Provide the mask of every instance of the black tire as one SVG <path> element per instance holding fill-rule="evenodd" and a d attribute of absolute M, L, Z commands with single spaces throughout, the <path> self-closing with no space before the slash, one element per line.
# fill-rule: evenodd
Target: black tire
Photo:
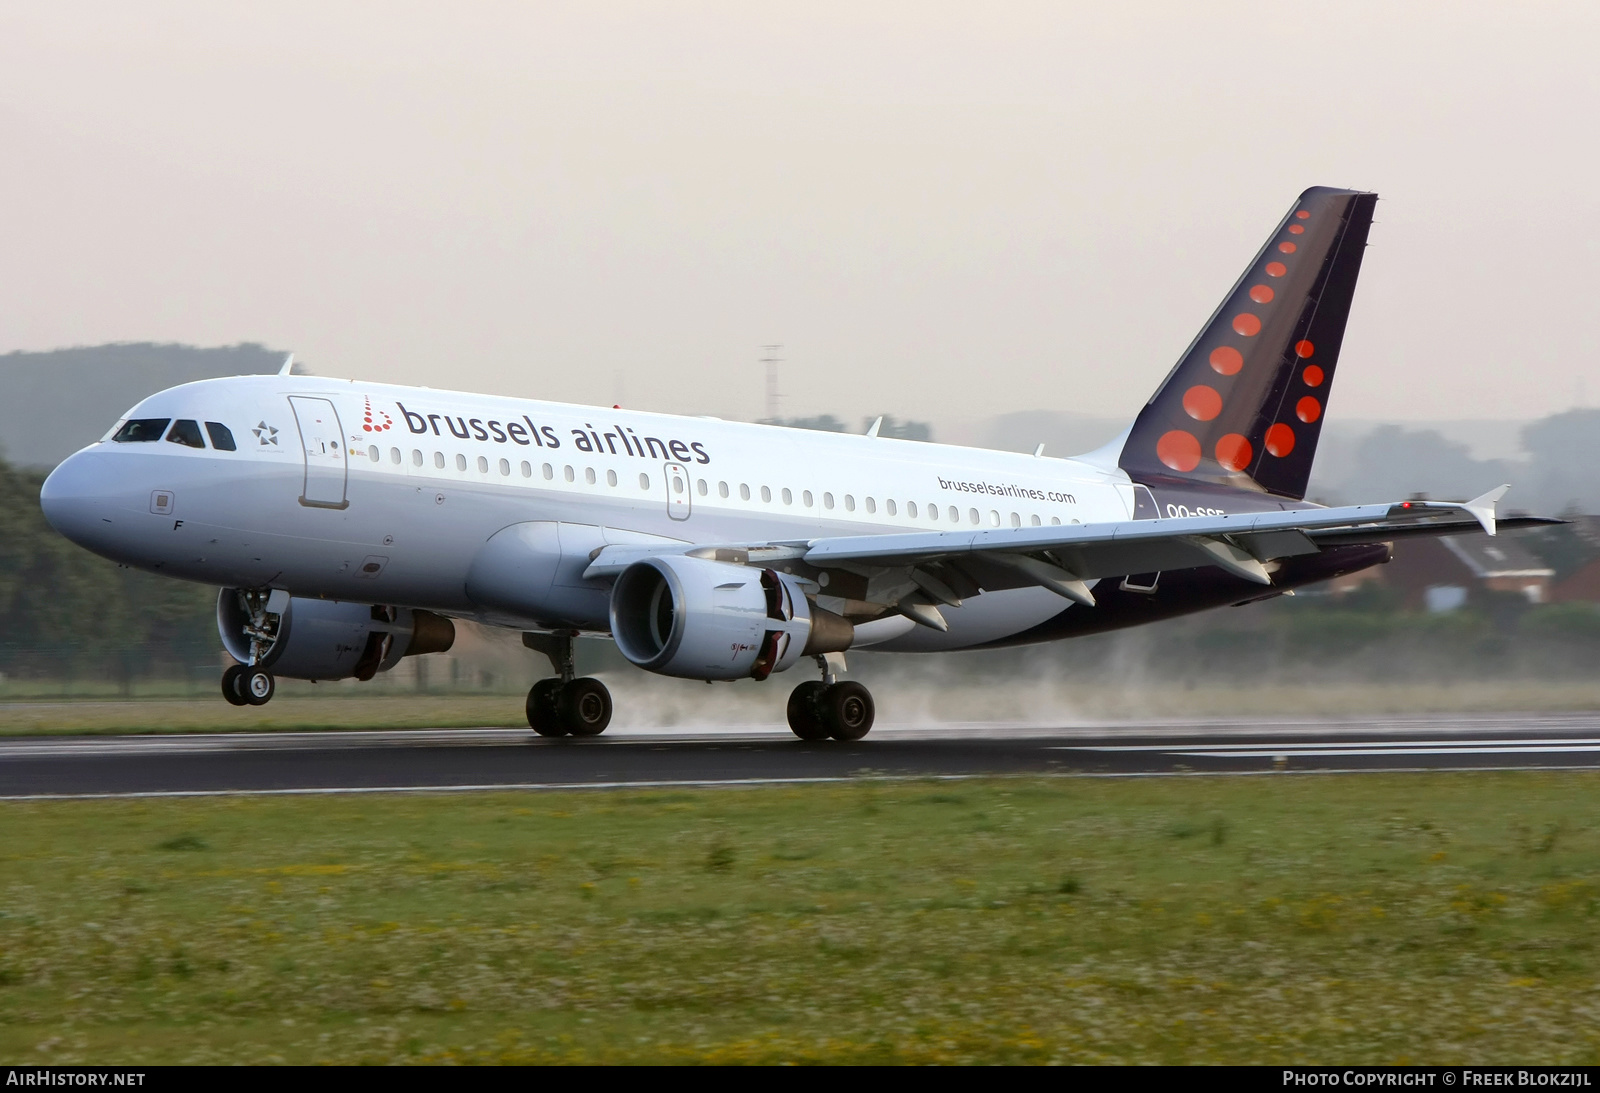
<path fill-rule="evenodd" d="M 829 734 L 836 740 L 851 741 L 865 737 L 871 729 L 875 714 L 875 707 L 869 691 L 862 685 L 852 681 L 832 684 L 824 689 L 820 705 Z"/>
<path fill-rule="evenodd" d="M 246 668 L 240 675 L 240 688 L 247 703 L 256 706 L 261 706 L 269 703 L 275 693 L 275 679 L 271 673 L 261 668 Z"/>
<path fill-rule="evenodd" d="M 570 734 L 576 737 L 592 737 L 603 733 L 609 724 L 613 711 L 613 704 L 608 690 L 599 680 L 592 678 L 578 678 L 563 686 L 557 699 L 557 708 L 560 720 Z"/>
<path fill-rule="evenodd" d="M 242 679 L 245 669 L 243 665 L 235 664 L 225 669 L 221 679 L 221 690 L 226 701 L 233 706 L 243 706 L 247 704 L 247 700 L 243 691 Z"/>
<path fill-rule="evenodd" d="M 790 728 L 800 740 L 813 741 L 827 740 L 830 736 L 830 730 L 822 715 L 821 698 L 827 687 L 820 681 L 812 680 L 801 683 L 792 691 L 787 704 L 787 717 Z"/>
<path fill-rule="evenodd" d="M 536 682 L 530 690 L 526 704 L 526 714 L 530 726 L 539 736 L 558 737 L 567 735 L 568 730 L 561 720 L 557 710 L 557 699 L 561 686 L 560 678 L 548 678 Z"/>

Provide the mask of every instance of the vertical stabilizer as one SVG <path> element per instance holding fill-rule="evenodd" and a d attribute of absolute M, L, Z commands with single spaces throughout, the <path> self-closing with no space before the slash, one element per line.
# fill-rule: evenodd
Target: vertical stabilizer
<path fill-rule="evenodd" d="M 1202 486 L 1246 489 L 1299 500 L 1304 497 L 1376 200 L 1377 194 L 1319 187 L 1304 192 L 1135 421 L 1118 463 L 1136 482 L 1166 487 Z"/>

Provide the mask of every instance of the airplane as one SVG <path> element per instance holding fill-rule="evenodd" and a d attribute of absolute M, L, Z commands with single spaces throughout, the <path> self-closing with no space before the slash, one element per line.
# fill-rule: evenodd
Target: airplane
<path fill-rule="evenodd" d="M 1466 502 L 1407 500 L 1335 508 L 1304 501 L 1377 194 L 1317 186 L 1301 194 L 1126 431 L 1101 449 L 1068 459 L 885 438 L 845 434 L 292 374 L 246 376 L 189 383 L 154 394 L 49 475 L 40 493 L 46 519 L 72 542 L 127 566 L 220 587 L 216 616 L 223 647 L 237 662 L 222 675 L 223 698 L 237 706 L 270 701 L 277 678 L 369 680 L 407 657 L 450 648 L 456 618 L 516 630 L 556 673 L 532 685 L 524 711 L 540 736 L 592 737 L 606 730 L 614 706 L 604 683 L 576 675 L 575 638 L 608 637 L 630 663 L 656 674 L 709 681 L 765 680 L 809 660 L 819 671 L 790 692 L 787 722 L 801 740 L 861 740 L 873 726 L 876 708 L 866 687 L 841 678 L 848 649 L 911 653 L 1026 645 L 1116 629 L 1273 597 L 1387 562 L 1394 540 L 1552 523 L 1535 517 L 1495 518 L 1505 485 Z"/>

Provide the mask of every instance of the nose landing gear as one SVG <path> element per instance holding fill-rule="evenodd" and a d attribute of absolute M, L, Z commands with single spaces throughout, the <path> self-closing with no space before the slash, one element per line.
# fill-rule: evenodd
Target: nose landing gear
<path fill-rule="evenodd" d="M 547 655 L 561 676 L 539 680 L 530 690 L 526 704 L 527 717 L 531 728 L 541 736 L 554 737 L 568 736 L 581 737 L 599 736 L 608 727 L 613 711 L 612 699 L 605 685 L 595 678 L 576 678 L 574 642 L 575 631 L 560 631 L 547 634 L 527 632 L 523 638 L 525 645 Z"/>
<path fill-rule="evenodd" d="M 823 680 L 802 682 L 791 694 L 787 708 L 788 721 L 792 731 L 802 740 L 815 741 L 830 738 L 847 741 L 863 739 L 871 729 L 875 715 L 875 707 L 869 691 L 859 683 L 837 680 L 833 666 L 823 655 L 817 658 L 823 673 Z"/>
<path fill-rule="evenodd" d="M 234 706 L 264 705 L 271 700 L 275 692 L 275 679 L 271 673 L 259 665 L 276 643 L 288 597 L 284 591 L 241 590 L 237 592 L 240 606 L 248 613 L 244 631 L 249 639 L 249 663 L 232 665 L 224 671 L 221 681 L 221 690 L 226 701 Z"/>

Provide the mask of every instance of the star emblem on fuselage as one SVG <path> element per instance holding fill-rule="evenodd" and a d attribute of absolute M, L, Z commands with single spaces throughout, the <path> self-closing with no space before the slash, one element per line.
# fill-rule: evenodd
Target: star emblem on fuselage
<path fill-rule="evenodd" d="M 278 429 L 262 421 L 252 431 L 261 446 L 272 445 L 277 445 L 277 439 Z"/>

